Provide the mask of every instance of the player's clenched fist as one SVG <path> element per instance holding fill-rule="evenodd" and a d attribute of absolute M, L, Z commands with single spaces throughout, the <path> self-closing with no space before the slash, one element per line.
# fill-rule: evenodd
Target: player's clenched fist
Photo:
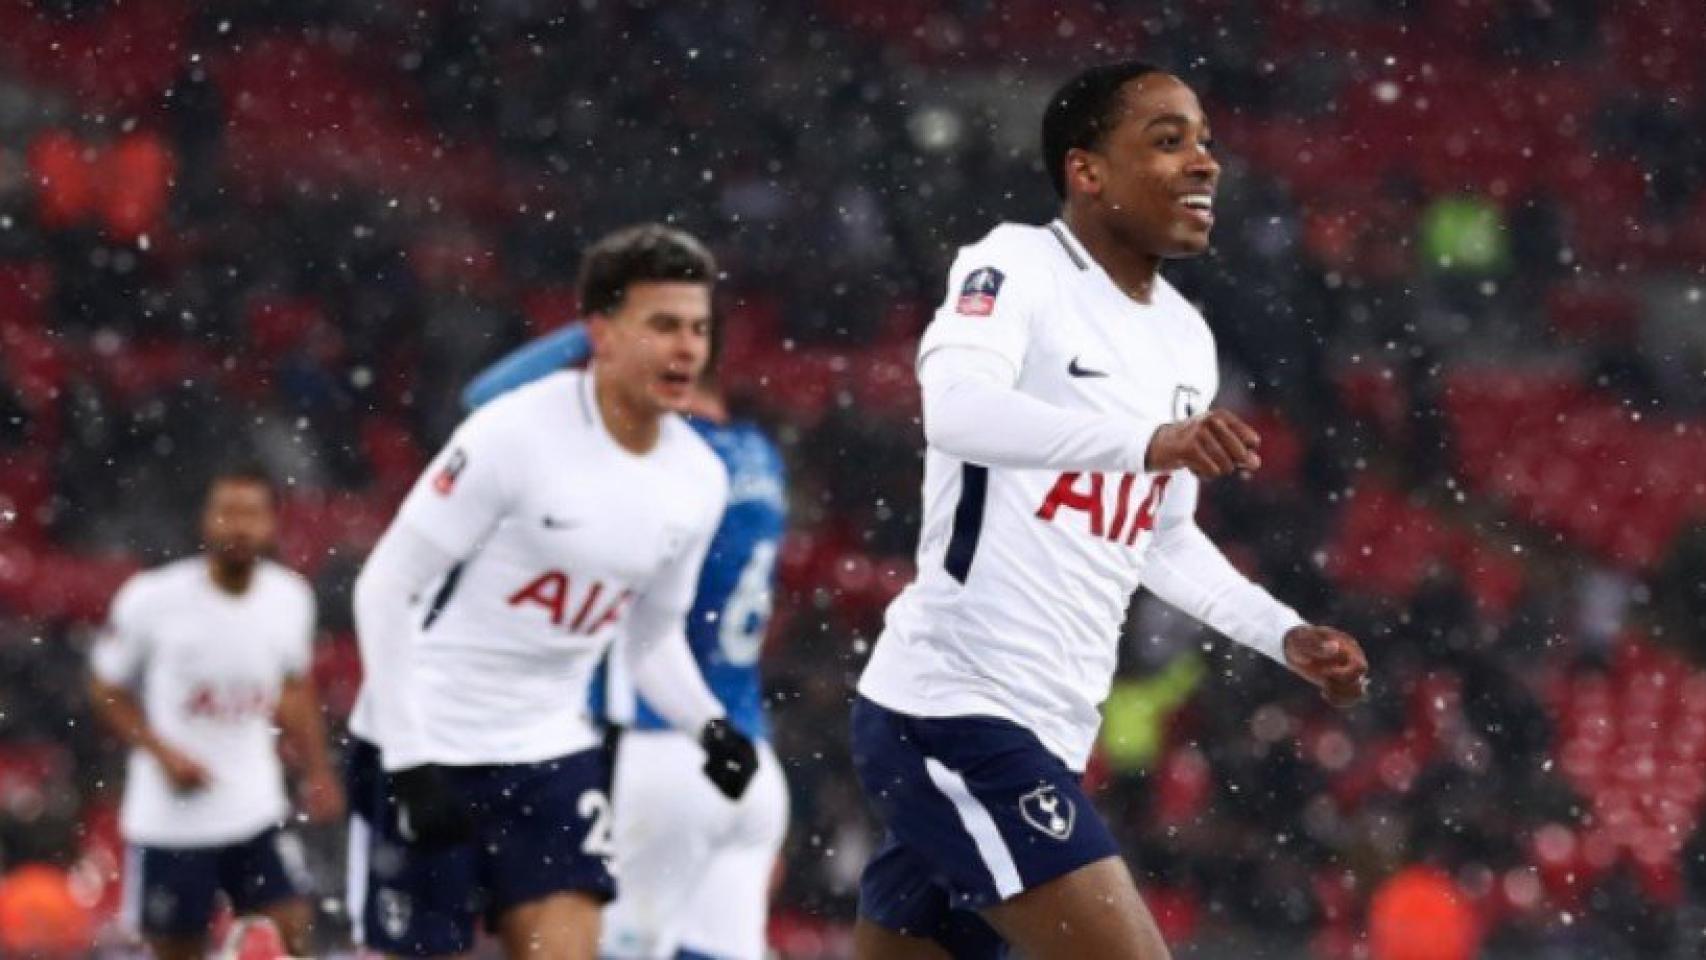
<path fill-rule="evenodd" d="M 758 760 L 756 749 L 750 740 L 729 724 L 726 718 L 716 718 L 706 723 L 700 735 L 700 743 L 706 754 L 703 772 L 729 800 L 739 800 L 757 772 Z"/>
<path fill-rule="evenodd" d="M 153 752 L 155 758 L 173 789 L 181 793 L 187 793 L 199 790 L 207 786 L 210 781 L 210 775 L 204 766 L 183 752 L 164 744 L 158 744 Z"/>
<path fill-rule="evenodd" d="M 1160 428 L 1153 435 L 1147 452 L 1146 468 L 1155 473 L 1185 468 L 1203 479 L 1216 478 L 1237 470 L 1252 471 L 1260 468 L 1261 460 L 1255 449 L 1260 445 L 1260 438 L 1256 431 L 1228 411 L 1216 409 Z"/>
<path fill-rule="evenodd" d="M 397 834 L 408 842 L 430 848 L 442 848 L 467 842 L 474 837 L 473 824 L 462 798 L 456 792 L 442 768 L 431 763 L 397 771 L 388 775 L 388 787 L 394 802 Z"/>
<path fill-rule="evenodd" d="M 1367 688 L 1368 662 L 1358 642 L 1348 634 L 1331 627 L 1304 625 L 1292 628 L 1284 637 L 1284 652 L 1288 665 L 1296 672 L 1320 688 L 1324 697 L 1337 708 L 1349 707 L 1361 700 Z"/>

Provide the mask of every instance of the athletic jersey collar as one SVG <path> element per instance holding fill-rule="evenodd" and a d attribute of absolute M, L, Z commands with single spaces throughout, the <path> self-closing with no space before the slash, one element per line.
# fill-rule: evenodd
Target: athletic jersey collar
<path fill-rule="evenodd" d="M 1121 301 L 1139 309 L 1150 309 L 1158 306 L 1170 285 L 1158 269 L 1155 276 L 1155 287 L 1150 302 L 1146 303 L 1134 299 L 1122 289 L 1099 263 L 1088 252 L 1063 219 L 1057 218 L 1048 224 L 1046 229 L 1050 232 L 1078 271 L 1096 275 Z"/>
<path fill-rule="evenodd" d="M 1057 218 L 1048 224 L 1047 228 L 1061 246 L 1068 257 L 1079 271 L 1089 272 L 1094 261 L 1063 219 Z"/>

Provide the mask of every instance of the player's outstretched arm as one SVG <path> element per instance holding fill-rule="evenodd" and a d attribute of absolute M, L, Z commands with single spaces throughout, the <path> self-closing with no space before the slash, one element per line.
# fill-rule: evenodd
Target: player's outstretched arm
<path fill-rule="evenodd" d="M 96 713 L 107 727 L 125 744 L 153 756 L 174 789 L 187 792 L 197 790 L 209 784 L 209 774 L 201 763 L 161 739 L 148 722 L 144 710 L 128 688 L 97 678 L 91 679 L 90 690 L 91 702 Z"/>
<path fill-rule="evenodd" d="M 1163 505 L 1143 576 L 1144 586 L 1164 601 L 1241 644 L 1253 648 L 1316 684 L 1335 706 L 1349 706 L 1361 698 L 1368 664 L 1356 640 L 1332 628 L 1309 625 L 1292 609 L 1240 573 L 1195 522 L 1193 516 L 1198 484 L 1195 475 L 1178 478 Z"/>
<path fill-rule="evenodd" d="M 925 434 L 931 447 L 965 461 L 991 467 L 1072 471 L 1143 472 L 1150 440 L 1161 424 L 1084 410 L 1059 407 L 1014 389 L 1015 371 L 1007 358 L 993 351 L 967 346 L 950 346 L 933 349 L 922 360 L 919 374 L 923 396 Z"/>
<path fill-rule="evenodd" d="M 1335 628 L 1306 624 L 1295 612 L 1239 573 L 1199 528 L 1192 523 L 1155 542 L 1144 577 L 1145 586 L 1163 600 L 1240 643 L 1265 654 L 1317 686 L 1332 705 L 1346 708 L 1361 700 L 1366 689 L 1368 663 L 1357 640 Z"/>
<path fill-rule="evenodd" d="M 474 377 L 464 389 L 461 398 L 464 409 L 471 411 L 507 392 L 586 359 L 590 353 L 590 344 L 583 324 L 577 322 L 524 344 L 493 363 Z"/>

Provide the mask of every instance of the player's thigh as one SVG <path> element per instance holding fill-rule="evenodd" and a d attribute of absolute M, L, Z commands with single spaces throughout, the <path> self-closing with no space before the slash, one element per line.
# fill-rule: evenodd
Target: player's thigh
<path fill-rule="evenodd" d="M 891 832 L 877 852 L 868 860 L 860 878 L 859 923 L 889 933 L 892 937 L 878 937 L 873 929 L 863 939 L 872 946 L 858 955 L 870 958 L 889 956 L 880 944 L 891 943 L 897 956 L 934 955 L 919 945 L 928 942 L 958 960 L 998 960 L 1005 955 L 1000 936 L 979 913 L 954 906 L 956 896 L 929 861 L 905 845 Z"/>
<path fill-rule="evenodd" d="M 882 851 L 869 862 L 861 881 L 861 916 L 892 931 L 934 939 L 959 956 L 965 952 L 949 938 L 974 933 L 980 955 L 988 955 L 996 933 L 980 918 L 968 923 L 967 911 L 984 911 L 1117 854 L 1119 849 L 1082 788 L 1081 778 L 1026 730 L 1009 721 L 987 716 L 917 717 L 893 712 L 861 697 L 853 712 L 855 766 L 866 794 L 890 832 Z"/>
<path fill-rule="evenodd" d="M 735 822 L 725 838 L 715 848 L 684 912 L 680 946 L 686 953 L 738 960 L 764 957 L 770 896 L 778 856 L 786 834 L 788 819 L 788 793 L 779 762 L 767 744 L 760 747 L 760 769 L 737 807 Z"/>
<path fill-rule="evenodd" d="M 470 844 L 428 851 L 399 837 L 396 828 L 396 811 L 379 766 L 379 753 L 371 745 L 355 739 L 351 748 L 348 773 L 350 815 L 346 869 L 347 908 L 355 943 L 385 955 L 407 957 L 444 957 L 462 954 L 473 948 L 479 898 L 476 849 Z"/>
<path fill-rule="evenodd" d="M 599 954 L 600 918 L 603 901 L 585 893 L 563 892 L 519 904 L 504 911 L 498 922 L 498 932 L 509 960 L 596 960 Z"/>
<path fill-rule="evenodd" d="M 984 916 L 1020 954 L 1033 960 L 1073 960 L 1084 956 L 1112 960 L 1166 960 L 1170 955 L 1154 920 L 1142 900 L 1126 865 L 1117 857 L 1108 857 L 1026 890 L 983 911 Z"/>
<path fill-rule="evenodd" d="M 123 893 L 122 919 L 125 926 L 153 943 L 160 943 L 163 949 L 175 950 L 185 947 L 203 949 L 218 890 L 218 848 L 168 848 L 133 845 L 128 848 Z"/>
<path fill-rule="evenodd" d="M 564 894 L 575 894 L 598 906 L 608 902 L 616 891 L 611 869 L 613 813 L 609 798 L 605 751 L 597 747 L 539 763 L 492 768 L 458 777 L 475 813 L 480 884 L 487 897 L 487 915 L 497 927 L 508 912 Z"/>
<path fill-rule="evenodd" d="M 619 882 L 616 897 L 604 913 L 604 953 L 618 959 L 673 957 L 697 891 L 705 887 L 704 873 L 720 838 L 729 831 L 737 808 L 702 775 L 703 752 L 686 737 L 670 732 L 625 733 L 618 749 L 613 791 L 615 864 Z"/>

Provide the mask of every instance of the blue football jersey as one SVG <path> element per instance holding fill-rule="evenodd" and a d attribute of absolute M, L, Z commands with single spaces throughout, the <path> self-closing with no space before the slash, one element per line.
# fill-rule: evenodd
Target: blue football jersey
<path fill-rule="evenodd" d="M 689 644 L 710 688 L 727 710 L 730 722 L 750 737 L 767 740 L 769 732 L 757 662 L 771 617 L 776 564 L 786 521 L 785 469 L 780 452 L 757 425 L 747 422 L 720 424 L 694 417 L 688 420 L 724 462 L 730 477 L 730 498 L 724 517 L 710 545 L 686 627 Z M 470 410 L 505 392 L 587 358 L 590 348 L 583 325 L 576 323 L 526 344 L 478 374 L 463 393 L 464 405 Z M 636 694 L 632 724 L 637 729 L 664 729 L 669 725 Z M 591 686 L 593 716 L 606 716 L 606 672 L 602 667 Z"/>

